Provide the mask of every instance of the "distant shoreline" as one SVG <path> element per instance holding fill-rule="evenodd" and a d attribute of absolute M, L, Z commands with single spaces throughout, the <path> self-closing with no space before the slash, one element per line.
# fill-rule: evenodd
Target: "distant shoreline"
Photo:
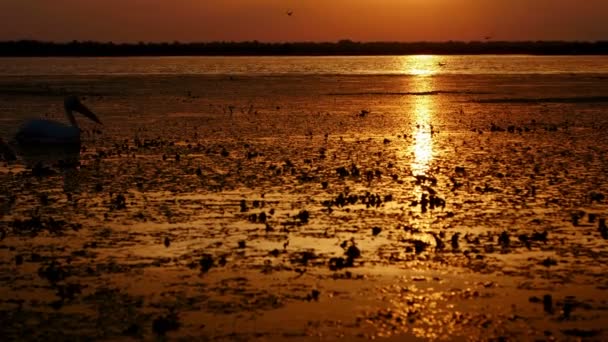
<path fill-rule="evenodd" d="M 518 41 L 514 42 L 504 41 L 480 41 L 462 42 L 458 41 L 440 42 L 357 42 L 346 40 L 335 42 L 309 42 L 267 43 L 254 41 L 240 42 L 162 43 L 121 43 L 82 41 L 76 41 L 63 43 L 25 40 L 0 42 L 0 57 L 151 57 L 174 56 L 358 56 L 381 55 L 418 55 L 423 54 L 448 55 L 608 55 L 608 41 L 587 42 L 579 41 Z"/>

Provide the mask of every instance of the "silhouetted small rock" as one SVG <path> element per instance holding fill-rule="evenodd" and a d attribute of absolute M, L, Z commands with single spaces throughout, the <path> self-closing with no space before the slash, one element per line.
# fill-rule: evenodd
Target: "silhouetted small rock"
<path fill-rule="evenodd" d="M 549 257 L 545 259 L 540 263 L 544 266 L 547 267 L 558 265 L 557 264 L 558 262 L 556 260 Z"/>
<path fill-rule="evenodd" d="M 57 300 L 50 303 L 49 306 L 55 310 L 59 310 L 63 307 L 64 303 L 62 300 Z"/>
<path fill-rule="evenodd" d="M 346 263 L 344 258 L 340 257 L 331 257 L 329 261 L 329 266 L 330 270 L 335 271 L 340 270 L 346 267 Z"/>
<path fill-rule="evenodd" d="M 172 331 L 179 329 L 180 325 L 177 314 L 171 312 L 170 314 L 156 318 L 153 322 L 152 327 L 154 333 L 160 336 L 164 336 L 167 332 Z"/>
<path fill-rule="evenodd" d="M 270 224 L 266 223 L 265 226 L 265 231 L 266 233 L 273 232 L 275 230 Z"/>
<path fill-rule="evenodd" d="M 456 232 L 458 233 L 453 234 L 451 238 L 451 245 L 454 250 L 460 249 L 459 248 L 459 237 L 460 233 Z"/>
<path fill-rule="evenodd" d="M 429 244 L 423 241 L 417 240 L 413 240 L 414 248 L 414 250 L 416 254 L 420 254 L 424 252 L 429 245 Z"/>
<path fill-rule="evenodd" d="M 218 265 L 222 267 L 226 265 L 227 263 L 227 259 L 226 255 L 221 255 L 218 261 Z"/>
<path fill-rule="evenodd" d="M 601 193 L 596 192 L 592 192 L 589 194 L 589 198 L 591 202 L 596 202 L 600 203 L 604 201 L 605 197 L 606 196 Z"/>
<path fill-rule="evenodd" d="M 38 275 L 42 278 L 46 278 L 52 285 L 60 281 L 65 279 L 69 274 L 57 263 L 54 261 L 47 266 L 43 266 L 38 269 Z"/>
<path fill-rule="evenodd" d="M 313 301 L 318 301 L 319 299 L 320 291 L 313 289 L 310 294 L 307 295 L 307 300 L 310 301 L 315 300 Z"/>
<path fill-rule="evenodd" d="M 47 206 L 49 204 L 49 200 L 48 195 L 43 193 L 39 195 L 40 204 L 44 206 Z"/>
<path fill-rule="evenodd" d="M 337 174 L 338 172 L 339 177 L 343 178 L 348 177 L 350 173 L 349 172 L 345 167 L 340 167 L 336 169 Z"/>
<path fill-rule="evenodd" d="M 126 209 L 126 198 L 123 194 L 119 194 L 112 200 L 110 208 L 112 210 L 122 210 Z"/>
<path fill-rule="evenodd" d="M 67 300 L 69 301 L 74 300 L 77 294 L 81 294 L 82 292 L 82 286 L 79 284 L 75 283 L 71 283 L 65 285 L 57 286 L 57 294 L 61 299 L 63 301 Z"/>
<path fill-rule="evenodd" d="M 579 329 L 575 328 L 573 329 L 567 329 L 561 330 L 563 334 L 567 335 L 568 336 L 573 336 L 581 338 L 592 338 L 598 336 L 601 332 L 601 330 L 589 329 L 591 330 Z"/>
<path fill-rule="evenodd" d="M 566 300 L 563 305 L 562 310 L 562 318 L 565 319 L 570 319 L 571 314 L 575 307 L 575 303 L 574 303 L 570 300 Z"/>
<path fill-rule="evenodd" d="M 602 238 L 607 239 L 608 239 L 608 228 L 606 225 L 606 220 L 605 218 L 601 218 L 599 219 L 598 228 L 601 234 Z"/>
<path fill-rule="evenodd" d="M 531 245 L 530 238 L 525 234 L 520 234 L 518 237 L 519 241 L 526 246 L 527 249 L 531 249 Z"/>
<path fill-rule="evenodd" d="M 543 303 L 544 311 L 549 314 L 553 314 L 553 300 L 551 295 L 549 294 L 547 294 L 543 296 Z"/>
<path fill-rule="evenodd" d="M 361 253 L 358 247 L 357 248 L 354 244 L 350 246 L 349 247 L 344 254 L 346 254 L 348 258 L 355 259 L 361 256 Z"/>
<path fill-rule="evenodd" d="M 441 251 L 445 248 L 445 244 L 438 234 L 432 233 L 432 235 L 435 241 L 435 247 L 437 251 Z"/>
<path fill-rule="evenodd" d="M 531 235 L 531 240 L 539 242 L 543 242 L 546 243 L 547 241 L 548 232 L 546 231 L 541 232 L 543 233 L 535 232 Z"/>
<path fill-rule="evenodd" d="M 258 216 L 258 221 L 261 223 L 266 223 L 267 219 L 267 216 L 265 212 L 261 212 Z"/>
<path fill-rule="evenodd" d="M 510 239 L 509 234 L 505 231 L 503 231 L 500 235 L 498 241 L 500 245 L 504 248 L 508 248 L 510 243 Z"/>
<path fill-rule="evenodd" d="M 299 212 L 297 216 L 300 221 L 304 224 L 307 224 L 310 216 L 308 211 L 304 210 L 303 210 Z"/>
<path fill-rule="evenodd" d="M 42 260 L 42 256 L 40 254 L 36 253 L 32 253 L 30 256 L 30 261 L 33 262 L 41 262 Z"/>
<path fill-rule="evenodd" d="M 307 266 L 309 261 L 312 260 L 317 259 L 318 257 L 314 252 L 310 251 L 304 251 L 294 255 L 291 260 L 292 264 L 293 263 L 301 264 Z"/>
<path fill-rule="evenodd" d="M 573 225 L 574 226 L 578 226 L 579 224 L 579 217 L 577 213 L 575 213 L 571 215 L 571 221 Z"/>
<path fill-rule="evenodd" d="M 43 177 L 52 176 L 56 174 L 57 173 L 48 167 L 44 166 L 40 163 L 38 163 L 33 167 L 31 171 L 33 176 L 38 177 Z"/>
<path fill-rule="evenodd" d="M 134 336 L 139 336 L 142 334 L 142 330 L 140 326 L 138 324 L 134 323 L 130 325 L 129 326 L 129 327 L 123 331 L 123 334 L 127 336 L 131 336 L 136 337 Z"/>
<path fill-rule="evenodd" d="M 214 265 L 214 260 L 212 255 L 208 254 L 202 254 L 200 261 L 199 259 L 199 264 L 201 268 L 201 271 L 204 273 L 208 272 Z"/>
<path fill-rule="evenodd" d="M 381 233 L 382 229 L 379 227 L 373 227 L 372 230 L 372 235 L 375 236 L 379 235 Z"/>

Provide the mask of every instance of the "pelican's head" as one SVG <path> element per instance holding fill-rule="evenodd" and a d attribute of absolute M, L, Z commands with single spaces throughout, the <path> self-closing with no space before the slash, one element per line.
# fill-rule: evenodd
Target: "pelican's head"
<path fill-rule="evenodd" d="M 93 121 L 99 124 L 102 124 L 95 114 L 89 110 L 86 106 L 81 103 L 77 96 L 72 95 L 66 97 L 64 101 L 65 110 L 68 112 L 75 111 L 82 114 Z"/>

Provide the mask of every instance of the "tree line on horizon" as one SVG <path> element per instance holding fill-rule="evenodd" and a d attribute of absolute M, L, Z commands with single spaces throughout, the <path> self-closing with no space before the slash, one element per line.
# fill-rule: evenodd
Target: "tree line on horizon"
<path fill-rule="evenodd" d="M 308 56 L 323 55 L 391 55 L 436 54 L 444 55 L 457 54 L 519 54 L 542 55 L 608 55 L 608 41 L 587 42 L 583 41 L 472 41 L 468 42 L 458 41 L 436 42 L 357 42 L 349 40 L 343 40 L 336 42 L 299 42 L 271 43 L 254 41 L 236 42 L 201 42 L 197 43 L 163 42 L 115 43 L 111 42 L 75 41 L 62 43 L 31 40 L 21 40 L 17 41 L 0 41 L 0 57 L 83 56 L 248 56 L 276 55 L 285 56 L 304 55 Z"/>

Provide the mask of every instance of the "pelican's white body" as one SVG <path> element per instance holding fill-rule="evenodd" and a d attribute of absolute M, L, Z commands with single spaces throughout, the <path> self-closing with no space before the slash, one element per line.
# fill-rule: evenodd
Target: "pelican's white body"
<path fill-rule="evenodd" d="M 50 120 L 36 119 L 28 122 L 23 125 L 15 137 L 16 142 L 19 144 L 31 145 L 32 144 L 80 144 L 80 130 L 77 126 L 73 126 Z"/>
<path fill-rule="evenodd" d="M 42 119 L 37 119 L 31 120 L 23 124 L 15 136 L 9 143 L 18 155 L 29 165 L 35 165 L 41 163 L 52 163 L 60 161 L 71 161 L 78 160 L 81 145 L 80 130 L 73 114 L 73 111 L 79 112 L 94 121 L 101 124 L 98 118 L 74 96 L 69 96 L 64 100 L 65 112 L 70 124 L 65 124 L 60 122 Z"/>

